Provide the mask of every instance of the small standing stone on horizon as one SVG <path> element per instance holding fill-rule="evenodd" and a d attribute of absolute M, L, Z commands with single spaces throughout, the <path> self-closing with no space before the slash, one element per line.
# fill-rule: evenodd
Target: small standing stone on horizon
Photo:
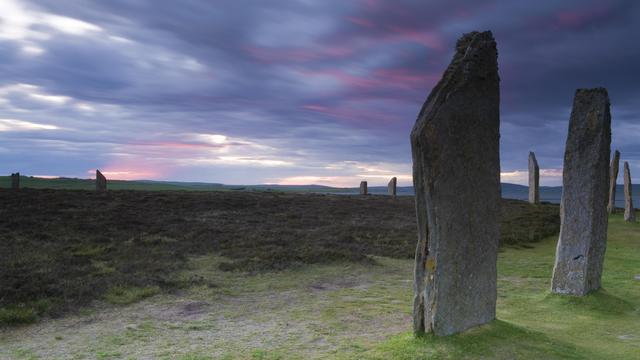
<path fill-rule="evenodd" d="M 539 193 L 539 168 L 537 160 L 535 156 L 534 152 L 530 152 L 529 155 L 528 167 L 529 183 L 529 194 L 528 198 L 530 204 L 539 204 L 540 200 Z"/>
<path fill-rule="evenodd" d="M 461 37 L 456 44 L 456 52 L 442 78 L 431 92 L 421 110 L 411 133 L 416 210 L 418 223 L 418 242 L 415 261 L 413 325 L 415 334 L 431 332 L 438 336 L 454 334 L 493 321 L 496 315 L 497 285 L 497 256 L 501 205 L 499 140 L 500 116 L 499 108 L 500 98 L 496 43 L 491 32 L 470 32 Z"/>
<path fill-rule="evenodd" d="M 15 190 L 19 190 L 20 188 L 20 173 L 18 172 L 16 173 L 12 173 L 11 176 L 11 188 Z"/>
<path fill-rule="evenodd" d="M 397 179 L 396 177 L 392 177 L 388 184 L 388 194 L 394 197 L 396 196 L 397 190 Z"/>
<path fill-rule="evenodd" d="M 615 213 L 616 209 L 615 201 L 616 193 L 616 188 L 617 178 L 619 171 L 619 166 L 620 152 L 617 150 L 615 150 L 614 155 L 611 161 L 610 167 L 609 190 L 609 198 L 607 208 L 609 214 Z"/>
<path fill-rule="evenodd" d="M 563 190 L 560 208 L 561 224 L 551 288 L 553 293 L 582 296 L 600 288 L 602 270 L 606 246 L 608 222 L 607 201 L 609 178 L 609 164 L 611 133 L 610 103 L 607 90 L 603 88 L 579 89 L 575 93 L 564 157 L 563 178 Z"/>
<path fill-rule="evenodd" d="M 630 222 L 636 222 L 635 211 L 632 199 L 632 188 L 630 172 L 628 162 L 624 161 L 624 187 L 625 205 L 624 220 Z"/>
<path fill-rule="evenodd" d="M 107 189 L 107 181 L 105 176 L 98 170 L 96 170 L 96 191 L 99 192 L 105 192 Z"/>
<path fill-rule="evenodd" d="M 360 186 L 360 195 L 368 195 L 368 190 L 367 181 L 361 181 Z"/>

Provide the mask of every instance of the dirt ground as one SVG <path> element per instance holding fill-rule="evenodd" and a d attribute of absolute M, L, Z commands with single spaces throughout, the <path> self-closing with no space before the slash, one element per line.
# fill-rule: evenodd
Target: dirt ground
<path fill-rule="evenodd" d="M 218 265 L 223 260 L 209 255 L 191 259 L 179 276 L 186 278 L 196 275 L 217 283 L 218 287 L 197 286 L 171 294 L 161 294 L 127 306 L 119 306 L 98 302 L 77 314 L 33 324 L 9 328 L 0 331 L 0 359 L 192 359 L 245 358 L 252 359 L 326 358 L 334 354 L 349 354 L 368 347 L 390 335 L 408 330 L 410 323 L 409 306 L 411 298 L 411 260 L 377 258 L 378 265 L 352 264 L 314 265 L 298 269 L 247 276 L 239 273 L 220 271 Z"/>

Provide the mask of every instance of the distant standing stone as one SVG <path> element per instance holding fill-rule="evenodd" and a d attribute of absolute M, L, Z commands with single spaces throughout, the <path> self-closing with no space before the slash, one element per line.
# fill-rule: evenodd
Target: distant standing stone
<path fill-rule="evenodd" d="M 411 134 L 413 173 L 418 224 L 418 243 L 416 253 L 414 284 L 414 305 L 413 316 L 415 333 L 431 332 L 439 336 L 462 332 L 472 327 L 490 322 L 495 318 L 497 293 L 497 253 L 499 238 L 500 200 L 499 115 L 499 83 L 496 42 L 490 32 L 471 32 L 458 40 L 454 57 L 440 81 L 431 92 L 420 112 Z"/>
<path fill-rule="evenodd" d="M 539 204 L 540 200 L 539 193 L 539 168 L 537 160 L 534 153 L 530 151 L 529 156 L 528 166 L 529 184 L 529 203 L 534 204 Z"/>
<path fill-rule="evenodd" d="M 624 161 L 624 187 L 625 205 L 624 220 L 630 222 L 636 222 L 635 211 L 632 199 L 632 188 L 630 172 L 628 162 Z"/>
<path fill-rule="evenodd" d="M 19 172 L 17 173 L 12 173 L 11 176 L 11 188 L 15 190 L 21 189 L 20 188 L 20 174 Z"/>
<path fill-rule="evenodd" d="M 571 115 L 564 159 L 563 178 L 563 191 L 561 203 L 561 225 L 552 282 L 552 291 L 556 293 L 582 296 L 600 287 L 602 269 L 606 247 L 608 221 L 607 206 L 607 199 L 609 180 L 609 164 L 611 133 L 610 103 L 607 90 L 603 88 L 581 89 L 576 91 Z"/>
<path fill-rule="evenodd" d="M 98 170 L 96 170 L 96 191 L 101 192 L 103 192 L 107 190 L 107 181 L 105 176 Z"/>
<path fill-rule="evenodd" d="M 396 187 L 397 189 L 397 179 L 396 177 L 392 177 L 388 184 L 388 194 L 395 197 L 397 192 Z"/>
<path fill-rule="evenodd" d="M 361 181 L 360 186 L 360 195 L 368 195 L 367 181 Z"/>
<path fill-rule="evenodd" d="M 620 152 L 617 150 L 615 150 L 614 155 L 611 161 L 610 169 L 609 190 L 609 198 L 607 208 L 609 214 L 615 213 L 616 208 L 615 204 L 616 186 L 617 178 L 619 170 L 619 166 Z"/>

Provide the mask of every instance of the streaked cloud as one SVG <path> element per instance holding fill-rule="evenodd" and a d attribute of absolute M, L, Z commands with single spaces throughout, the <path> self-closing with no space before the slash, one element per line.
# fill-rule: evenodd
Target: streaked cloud
<path fill-rule="evenodd" d="M 13 119 L 4 119 L 0 118 L 0 132 L 17 131 L 30 131 L 51 130 L 55 130 L 60 129 L 54 125 L 33 123 L 33 122 L 19 120 Z"/>
<path fill-rule="evenodd" d="M 0 171 L 85 177 L 98 167 L 117 177 L 241 183 L 315 183 L 355 187 L 361 179 L 380 186 L 396 175 L 401 186 L 411 184 L 411 158 L 408 136 L 422 103 L 448 64 L 457 38 L 466 31 L 492 29 L 498 42 L 501 77 L 501 152 L 503 180 L 526 184 L 527 152 L 535 151 L 542 170 L 542 185 L 558 183 L 572 98 L 576 87 L 607 86 L 612 100 L 614 145 L 632 165 L 632 173 L 640 173 L 640 146 L 637 142 L 640 92 L 632 79 L 640 59 L 640 48 L 629 45 L 628 35 L 640 32 L 640 3 L 629 1 L 539 1 L 526 4 L 504 0 L 497 1 L 329 0 L 249 0 L 240 2 L 197 0 L 184 1 L 2 0 L 0 6 L 0 118 L 17 122 L 0 122 Z"/>

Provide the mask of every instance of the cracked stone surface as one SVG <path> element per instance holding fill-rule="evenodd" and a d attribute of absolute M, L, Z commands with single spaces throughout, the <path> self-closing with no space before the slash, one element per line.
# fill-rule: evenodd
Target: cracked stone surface
<path fill-rule="evenodd" d="M 395 197 L 397 192 L 396 187 L 397 189 L 397 179 L 398 178 L 394 177 L 389 181 L 388 186 L 388 194 Z"/>
<path fill-rule="evenodd" d="M 534 153 L 530 151 L 529 156 L 528 168 L 529 180 L 529 192 L 528 197 L 529 203 L 533 204 L 537 204 L 540 202 L 539 189 L 539 168 L 537 160 Z"/>
<path fill-rule="evenodd" d="M 360 186 L 360 195 L 367 195 L 368 193 L 368 188 L 367 181 L 361 181 Z"/>
<path fill-rule="evenodd" d="M 11 176 L 11 188 L 15 190 L 18 190 L 20 187 L 20 173 L 12 173 Z"/>
<path fill-rule="evenodd" d="M 636 222 L 635 211 L 632 199 L 632 188 L 631 177 L 628 162 L 624 161 L 624 189 L 625 205 L 624 220 L 630 222 Z"/>
<path fill-rule="evenodd" d="M 107 190 L 107 181 L 105 176 L 98 170 L 96 170 L 96 191 L 101 192 L 103 192 Z"/>
<path fill-rule="evenodd" d="M 619 171 L 619 166 L 620 152 L 617 150 L 615 150 L 614 155 L 611 161 L 610 168 L 609 191 L 609 196 L 607 208 L 608 213 L 610 214 L 614 213 L 616 209 L 615 206 L 616 184 Z"/>
<path fill-rule="evenodd" d="M 575 96 L 571 115 L 564 159 L 563 178 L 563 193 L 561 203 L 561 226 L 552 281 L 552 291 L 556 293 L 581 296 L 600 288 L 602 270 L 606 245 L 608 223 L 607 200 L 609 181 L 609 164 L 611 133 L 610 103 L 607 90 L 603 88 L 577 89 Z"/>
<path fill-rule="evenodd" d="M 496 312 L 497 282 L 496 265 L 499 234 L 500 197 L 499 124 L 499 83 L 496 42 L 490 32 L 471 32 L 458 39 L 453 60 L 423 106 L 411 134 L 414 185 L 416 192 L 416 207 L 418 222 L 418 240 L 414 281 L 414 329 L 416 333 L 431 332 L 439 336 L 458 333 L 493 320 Z"/>

